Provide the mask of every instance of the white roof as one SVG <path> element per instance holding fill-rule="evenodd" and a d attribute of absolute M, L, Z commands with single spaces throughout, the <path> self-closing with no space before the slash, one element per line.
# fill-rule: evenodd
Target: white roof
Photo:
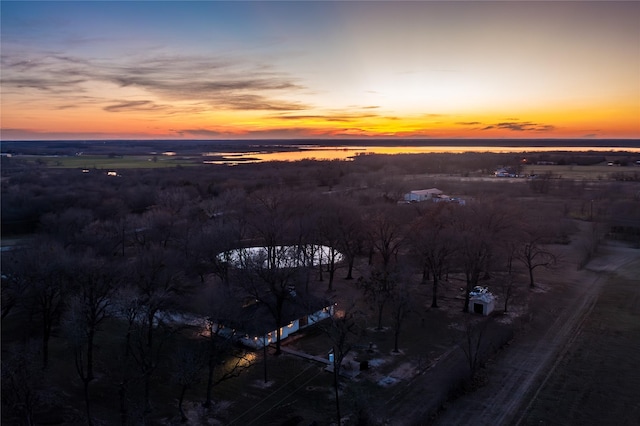
<path fill-rule="evenodd" d="M 437 194 L 441 194 L 444 192 L 436 188 L 429 188 L 431 189 L 418 190 L 414 190 L 410 192 L 413 194 L 420 195 Z"/>

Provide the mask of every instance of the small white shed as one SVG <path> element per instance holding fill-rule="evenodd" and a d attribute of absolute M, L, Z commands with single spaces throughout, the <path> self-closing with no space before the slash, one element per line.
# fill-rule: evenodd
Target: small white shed
<path fill-rule="evenodd" d="M 478 292 L 474 291 L 470 293 L 470 310 L 471 312 L 483 315 L 489 315 L 495 308 L 495 298 L 493 294 L 489 292 L 485 290 L 486 291 Z"/>

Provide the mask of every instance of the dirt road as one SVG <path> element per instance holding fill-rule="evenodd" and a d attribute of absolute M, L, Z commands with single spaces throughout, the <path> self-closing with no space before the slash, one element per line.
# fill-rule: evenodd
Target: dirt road
<path fill-rule="evenodd" d="M 603 246 L 598 256 L 583 271 L 567 274 L 567 282 L 557 288 L 549 288 L 548 292 L 532 299 L 531 310 L 531 321 L 526 330 L 517 337 L 509 348 L 501 353 L 487 368 L 489 380 L 486 386 L 449 404 L 436 421 L 435 425 L 495 425 L 526 424 L 526 413 L 540 390 L 554 372 L 555 368 L 572 346 L 597 303 L 609 274 L 626 268 L 638 259 L 639 254 L 637 250 L 614 246 Z"/>

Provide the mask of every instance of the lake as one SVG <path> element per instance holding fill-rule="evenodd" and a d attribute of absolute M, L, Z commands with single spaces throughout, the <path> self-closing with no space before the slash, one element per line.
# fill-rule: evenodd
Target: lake
<path fill-rule="evenodd" d="M 583 152 L 587 151 L 602 152 L 609 152 L 622 151 L 640 153 L 640 147 L 616 147 L 578 146 L 447 146 L 334 146 L 312 145 L 288 145 L 285 150 L 258 149 L 254 151 L 234 152 L 213 152 L 203 153 L 204 157 L 216 158 L 211 160 L 203 160 L 207 164 L 236 164 L 255 163 L 273 161 L 298 161 L 306 159 L 352 161 L 356 156 L 371 154 L 415 154 L 438 153 L 457 153 L 472 152 L 485 153 L 489 152 L 500 153 L 545 152 L 563 151 L 570 152 Z"/>

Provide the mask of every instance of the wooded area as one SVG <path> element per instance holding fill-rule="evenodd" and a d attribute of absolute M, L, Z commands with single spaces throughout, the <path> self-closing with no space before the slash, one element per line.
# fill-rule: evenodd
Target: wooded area
<path fill-rule="evenodd" d="M 251 322 L 239 309 L 251 302 L 266 306 L 278 330 L 286 325 L 285 304 L 309 305 L 317 297 L 337 301 L 333 286 L 337 275 L 353 281 L 353 289 L 371 309 L 365 312 L 346 306 L 340 315 L 319 325 L 332 340 L 336 357 L 335 392 L 338 418 L 358 407 L 339 405 L 340 364 L 352 347 L 364 343 L 362 329 L 392 327 L 396 353 L 402 344 L 404 326 L 421 311 L 439 306 L 441 287 L 451 274 L 465 279 L 459 311 L 468 312 L 470 292 L 488 280 L 501 284 L 501 311 L 508 312 L 513 286 L 535 288 L 537 272 L 544 268 L 558 268 L 562 260 L 553 247 L 569 242 L 577 220 L 589 222 L 593 233 L 581 243 L 580 257 L 586 264 L 603 238 L 624 239 L 640 247 L 640 183 L 630 180 L 564 178 L 550 174 L 539 178 L 499 179 L 491 176 L 498 166 L 522 167 L 522 155 L 469 153 L 413 155 L 364 155 L 352 161 L 308 161 L 220 166 L 215 165 L 123 170 L 111 177 L 103 170 L 53 169 L 33 161 L 2 157 L 2 423 L 33 424 L 65 418 L 90 424 L 153 424 L 161 421 L 159 406 L 175 405 L 176 421 L 189 419 L 182 407 L 184 399 L 199 400 L 206 408 L 216 404 L 216 386 L 251 369 L 263 369 L 267 382 L 267 356 L 232 343 L 218 328 L 222 321 Z M 327 256 L 319 265 L 280 267 L 278 246 L 314 247 L 328 246 L 344 257 Z M 411 190 L 436 187 L 466 202 L 402 203 L 403 195 Z M 220 254 L 248 247 L 265 247 L 268 259 L 246 261 L 240 269 Z M 559 158 L 584 164 L 607 161 L 600 153 L 531 154 L 526 158 Z M 429 303 L 418 304 L 412 294 L 413 285 L 429 286 Z M 268 356 L 281 355 L 279 331 Z M 335 415 L 318 414 L 318 422 L 336 421 Z M 469 345 L 472 375 L 477 356 Z M 630 154 L 627 168 L 637 169 Z"/>

